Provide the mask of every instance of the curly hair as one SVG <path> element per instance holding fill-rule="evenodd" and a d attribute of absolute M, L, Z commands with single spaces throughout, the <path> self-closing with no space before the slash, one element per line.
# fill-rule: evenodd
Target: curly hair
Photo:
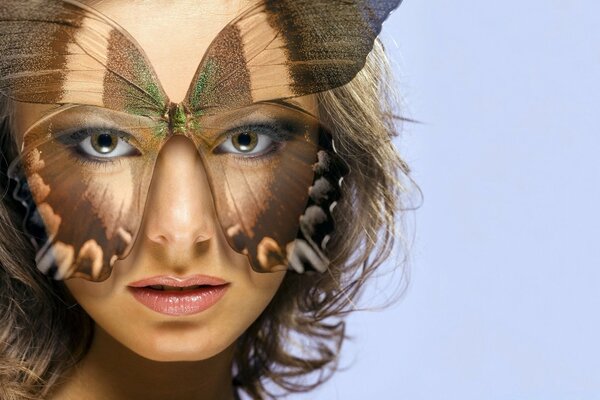
<path fill-rule="evenodd" d="M 330 378 L 337 368 L 339 351 L 346 337 L 344 317 L 350 311 L 369 277 L 388 258 L 401 236 L 397 220 L 405 206 L 400 199 L 408 190 L 409 169 L 391 142 L 398 133 L 397 100 L 389 66 L 382 44 L 377 41 L 363 68 L 351 82 L 341 87 L 317 95 L 321 116 L 331 131 L 338 151 L 352 170 L 343 182 L 341 198 L 333 213 L 336 229 L 327 247 L 327 254 L 331 261 L 328 271 L 322 274 L 287 274 L 275 297 L 259 317 L 237 341 L 234 363 L 234 386 L 254 398 L 275 398 L 268 385 L 273 384 L 286 392 L 308 392 Z M 0 204 L 0 398 L 7 400 L 41 399 L 49 395 L 75 364 L 85 356 L 93 336 L 94 322 L 75 301 L 63 284 L 41 274 L 35 267 L 33 247 L 19 228 L 23 210 L 6 194 Z M 0 144 L 4 158 L 0 164 L 0 186 L 5 195 L 9 189 L 5 170 L 17 153 L 11 136 L 11 101 L 0 98 Z"/>

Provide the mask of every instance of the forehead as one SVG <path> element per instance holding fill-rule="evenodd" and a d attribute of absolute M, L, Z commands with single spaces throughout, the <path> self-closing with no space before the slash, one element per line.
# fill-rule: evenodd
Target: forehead
<path fill-rule="evenodd" d="M 182 101 L 205 52 L 212 41 L 229 22 L 246 9 L 257 4 L 259 0 L 98 0 L 88 0 L 87 4 L 112 19 L 129 33 L 135 39 L 146 54 L 170 100 L 176 103 Z"/>

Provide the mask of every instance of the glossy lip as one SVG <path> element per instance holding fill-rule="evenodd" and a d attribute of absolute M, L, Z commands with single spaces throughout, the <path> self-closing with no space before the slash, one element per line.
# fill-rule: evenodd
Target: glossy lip
<path fill-rule="evenodd" d="M 178 277 L 162 275 L 152 277 L 129 283 L 128 287 L 142 287 L 154 285 L 161 285 L 178 287 L 182 287 L 198 285 L 222 285 L 230 283 L 220 278 L 204 275 L 194 275 L 187 277 Z"/>
<path fill-rule="evenodd" d="M 229 287 L 229 282 L 219 278 L 202 275 L 197 275 L 186 277 L 177 277 L 160 275 L 133 282 L 128 285 L 129 291 L 138 302 L 150 309 L 158 313 L 171 316 L 182 316 L 195 314 L 203 311 L 209 308 L 217 302 L 226 292 Z M 183 287 L 198 285 L 202 285 L 205 287 L 178 291 L 165 291 L 155 290 L 148 287 L 154 285 L 161 285 L 185 288 Z"/>

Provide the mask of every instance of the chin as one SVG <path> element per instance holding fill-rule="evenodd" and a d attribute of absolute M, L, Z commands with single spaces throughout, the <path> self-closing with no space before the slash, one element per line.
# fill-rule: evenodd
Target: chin
<path fill-rule="evenodd" d="M 180 346 L 171 348 L 170 347 L 150 348 L 143 349 L 142 352 L 135 352 L 140 356 L 149 360 L 159 362 L 191 362 L 207 360 L 215 356 L 221 352 L 207 351 L 206 349 L 190 348 L 189 346 L 185 347 Z"/>
<path fill-rule="evenodd" d="M 162 326 L 156 331 L 135 339 L 130 343 L 121 343 L 143 358 L 159 362 L 200 361 L 209 359 L 233 347 L 236 337 L 227 338 L 228 335 L 224 333 L 218 335 L 210 334 L 196 330 L 190 330 L 180 326 Z"/>

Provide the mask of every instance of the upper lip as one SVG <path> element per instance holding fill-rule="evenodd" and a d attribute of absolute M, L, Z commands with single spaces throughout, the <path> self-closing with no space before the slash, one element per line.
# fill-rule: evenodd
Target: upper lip
<path fill-rule="evenodd" d="M 169 276 L 165 275 L 161 275 L 143 279 L 141 280 L 129 283 L 128 287 L 142 287 L 158 285 L 177 287 L 184 287 L 200 285 L 209 285 L 214 286 L 227 284 L 228 282 L 220 278 L 204 275 L 196 275 L 184 277 Z"/>

